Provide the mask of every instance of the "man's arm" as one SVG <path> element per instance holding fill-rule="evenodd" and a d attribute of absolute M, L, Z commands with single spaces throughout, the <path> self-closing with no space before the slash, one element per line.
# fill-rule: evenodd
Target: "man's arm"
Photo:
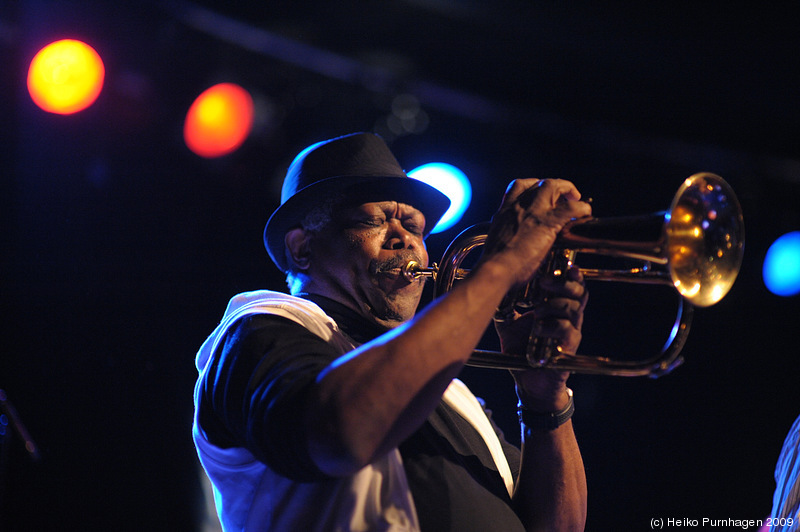
<path fill-rule="evenodd" d="M 522 452 L 520 473 L 516 484 L 513 500 L 516 511 L 529 531 L 579 531 L 585 528 L 587 505 L 587 486 L 581 454 L 573 430 L 572 421 L 570 420 L 557 428 L 550 430 L 533 430 L 522 424 Z"/>
<path fill-rule="evenodd" d="M 584 529 L 587 509 L 587 486 L 581 454 L 576 440 L 571 419 L 553 429 L 526 425 L 524 417 L 563 412 L 572 398 L 566 384 L 569 373 L 542 369 L 532 369 L 514 373 L 521 411 L 522 449 L 521 466 L 513 497 L 515 510 L 529 531 L 579 531 Z M 584 311 L 588 298 L 580 271 L 573 267 L 560 280 L 546 275 L 537 281 L 542 297 L 533 310 L 510 323 L 497 324 L 503 350 L 512 353 L 525 353 L 529 336 L 520 333 L 535 330 L 537 336 L 555 339 L 563 352 L 572 353 L 577 351 L 581 338 L 581 330 Z"/>

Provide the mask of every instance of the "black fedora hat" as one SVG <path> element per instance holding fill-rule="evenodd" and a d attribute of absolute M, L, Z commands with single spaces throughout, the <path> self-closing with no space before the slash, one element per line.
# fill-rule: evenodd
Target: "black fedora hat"
<path fill-rule="evenodd" d="M 422 212 L 426 219 L 426 237 L 451 204 L 446 195 L 426 183 L 408 177 L 382 138 L 372 133 L 355 133 L 313 144 L 301 152 L 289 166 L 282 188 L 281 204 L 274 212 L 267 223 L 264 232 L 265 247 L 274 263 L 284 272 L 288 269 L 285 247 L 285 235 L 288 230 L 298 226 L 312 208 L 333 197 L 342 197 L 357 203 L 392 200 L 410 204 Z"/>

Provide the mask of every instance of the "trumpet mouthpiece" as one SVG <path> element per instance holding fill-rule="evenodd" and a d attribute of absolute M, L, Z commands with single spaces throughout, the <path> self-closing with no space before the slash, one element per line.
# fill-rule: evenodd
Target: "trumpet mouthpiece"
<path fill-rule="evenodd" d="M 421 279 L 427 280 L 429 278 L 435 278 L 436 272 L 439 269 L 435 263 L 430 267 L 426 268 L 422 266 L 415 260 L 410 260 L 400 269 L 404 277 L 409 281 L 413 281 Z"/>

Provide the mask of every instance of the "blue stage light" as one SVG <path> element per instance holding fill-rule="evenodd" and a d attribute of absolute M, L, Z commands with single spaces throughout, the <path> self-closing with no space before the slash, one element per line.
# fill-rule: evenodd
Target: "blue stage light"
<path fill-rule="evenodd" d="M 438 233 L 451 227 L 460 220 L 470 203 L 472 194 L 470 181 L 462 171 L 451 165 L 444 163 L 428 163 L 408 172 L 409 176 L 431 185 L 446 195 L 451 200 L 451 205 L 431 232 Z"/>
<path fill-rule="evenodd" d="M 763 275 L 764 283 L 771 292 L 780 296 L 790 296 L 800 293 L 800 231 L 794 231 L 779 237 L 770 247 L 766 255 L 763 266 Z"/>

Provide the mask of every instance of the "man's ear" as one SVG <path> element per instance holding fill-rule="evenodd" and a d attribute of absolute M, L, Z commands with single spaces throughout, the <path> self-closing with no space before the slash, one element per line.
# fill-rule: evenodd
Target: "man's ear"
<path fill-rule="evenodd" d="M 288 231 L 285 236 L 285 244 L 287 256 L 298 269 L 303 270 L 307 270 L 310 264 L 310 245 L 311 235 L 302 228 L 295 228 Z"/>

